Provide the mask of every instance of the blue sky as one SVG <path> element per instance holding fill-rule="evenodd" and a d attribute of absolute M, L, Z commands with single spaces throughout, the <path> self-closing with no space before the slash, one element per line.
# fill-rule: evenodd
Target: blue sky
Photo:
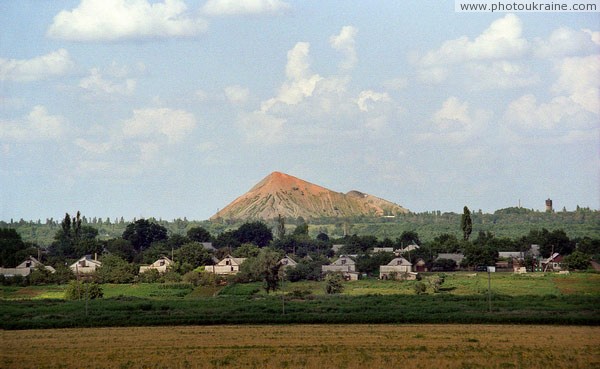
<path fill-rule="evenodd" d="M 0 220 L 56 218 L 79 210 L 88 217 L 139 217 L 207 219 L 273 171 L 281 171 L 340 192 L 358 190 L 390 200 L 416 212 L 435 210 L 461 212 L 464 205 L 487 212 L 518 205 L 543 210 L 545 198 L 552 197 L 556 208 L 600 207 L 599 171 L 600 57 L 599 13 L 454 13 L 454 1 L 375 1 L 187 0 L 88 0 L 58 1 L 11 0 L 0 2 Z"/>

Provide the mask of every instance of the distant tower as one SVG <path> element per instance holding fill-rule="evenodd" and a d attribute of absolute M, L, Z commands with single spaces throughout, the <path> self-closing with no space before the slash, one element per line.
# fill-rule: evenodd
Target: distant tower
<path fill-rule="evenodd" d="M 551 213 L 553 210 L 552 201 L 549 197 L 545 202 L 546 208 L 546 212 L 547 212 Z"/>

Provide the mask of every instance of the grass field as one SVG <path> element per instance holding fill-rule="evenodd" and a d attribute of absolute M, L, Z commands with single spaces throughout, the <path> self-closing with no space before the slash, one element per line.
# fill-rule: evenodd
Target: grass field
<path fill-rule="evenodd" d="M 0 353 L 0 367 L 5 368 L 199 368 L 318 368 L 322 369 L 387 368 L 417 367 L 426 368 L 600 368 L 600 328 L 575 326 L 482 325 L 261 325 L 260 326 L 174 327 L 99 328 L 15 331 L 0 331 L 3 347 Z"/>

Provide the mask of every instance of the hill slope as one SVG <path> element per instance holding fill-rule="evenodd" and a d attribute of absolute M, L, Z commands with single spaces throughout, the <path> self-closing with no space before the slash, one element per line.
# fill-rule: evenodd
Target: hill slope
<path fill-rule="evenodd" d="M 246 193 L 236 199 L 209 219 L 211 220 L 222 219 L 273 219 L 280 215 L 286 218 L 343 217 L 363 215 L 378 216 L 408 213 L 408 210 L 396 204 L 374 196 L 355 191 L 351 191 L 346 194 L 336 192 L 280 172 L 273 172 L 258 183 Z"/>

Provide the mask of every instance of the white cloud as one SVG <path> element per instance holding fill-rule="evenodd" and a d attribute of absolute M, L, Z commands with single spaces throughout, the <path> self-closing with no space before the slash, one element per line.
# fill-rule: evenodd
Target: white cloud
<path fill-rule="evenodd" d="M 384 82 L 383 86 L 388 89 L 391 90 L 400 90 L 405 89 L 408 85 L 408 81 L 407 79 L 402 77 L 398 77 Z"/>
<path fill-rule="evenodd" d="M 204 13 L 213 16 L 248 15 L 275 14 L 279 14 L 290 9 L 290 5 L 285 2 L 278 0 L 208 0 L 205 4 L 202 9 Z"/>
<path fill-rule="evenodd" d="M 82 138 L 78 138 L 74 141 L 76 145 L 82 148 L 87 152 L 98 154 L 103 154 L 109 152 L 113 145 L 109 142 L 92 142 L 86 139 Z"/>
<path fill-rule="evenodd" d="M 232 85 L 234 86 L 229 86 L 224 89 L 225 95 L 229 102 L 233 104 L 238 105 L 246 103 L 249 97 L 249 89 L 238 85 Z"/>
<path fill-rule="evenodd" d="M 253 112 L 242 115 L 238 121 L 247 141 L 251 143 L 270 144 L 275 144 L 283 142 L 285 139 L 284 125 L 286 121 L 285 119 L 276 117 L 267 113 L 259 111 L 255 111 Z"/>
<path fill-rule="evenodd" d="M 101 95 L 105 94 L 112 95 L 130 95 L 135 91 L 136 85 L 136 80 L 129 78 L 125 79 L 121 84 L 104 78 L 101 73 L 97 68 L 90 69 L 90 75 L 80 80 L 79 87 L 94 95 Z"/>
<path fill-rule="evenodd" d="M 597 115 L 600 114 L 600 54 L 583 57 L 575 57 L 565 58 L 558 63 L 557 68 L 559 72 L 559 77 L 557 81 L 553 86 L 553 90 L 559 93 L 564 92 L 568 94 L 571 100 L 582 107 L 586 110 Z"/>
<path fill-rule="evenodd" d="M 600 42 L 600 32 L 594 32 L 590 30 L 583 30 L 577 31 L 567 27 L 562 27 L 553 31 L 547 40 L 540 39 L 536 39 L 534 53 L 537 57 L 546 58 L 566 56 L 575 55 L 582 52 L 587 53 L 591 50 L 597 49 Z"/>
<path fill-rule="evenodd" d="M 52 38 L 74 41 L 111 41 L 144 38 L 191 37 L 203 32 L 207 27 L 206 22 L 198 18 L 189 17 L 186 12 L 187 8 L 183 0 L 168 0 L 151 3 L 146 0 L 82 0 L 79 6 L 70 11 L 64 10 L 55 16 L 53 21 L 46 34 Z"/>
<path fill-rule="evenodd" d="M 196 122 L 195 117 L 191 113 L 181 110 L 175 110 L 167 108 L 150 108 L 146 109 L 133 110 L 133 117 L 123 122 L 122 130 L 125 137 L 140 139 L 154 139 L 158 141 L 163 141 L 163 138 L 167 138 L 167 144 L 173 144 L 181 141 L 195 128 Z"/>
<path fill-rule="evenodd" d="M 532 85 L 539 82 L 539 76 L 533 74 L 529 68 L 521 63 L 505 61 L 496 61 L 489 63 L 471 63 L 467 68 L 469 71 L 473 85 L 472 86 L 478 89 L 511 88 L 522 87 Z"/>
<path fill-rule="evenodd" d="M 469 110 L 467 102 L 460 102 L 458 98 L 454 97 L 450 97 L 442 103 L 442 108 L 435 113 L 433 117 L 434 123 L 435 121 L 439 127 L 446 128 L 456 123 L 467 124 L 471 122 L 468 110 Z"/>
<path fill-rule="evenodd" d="M 261 106 L 261 111 L 266 112 L 278 102 L 290 105 L 295 105 L 302 101 L 303 99 L 312 95 L 317 83 L 323 78 L 317 74 L 311 74 L 310 70 L 309 55 L 310 44 L 306 42 L 299 42 L 287 53 L 287 60 L 286 71 L 287 81 L 281 87 L 277 96 L 268 100 L 263 102 Z"/>
<path fill-rule="evenodd" d="M 357 58 L 355 47 L 355 38 L 358 31 L 356 27 L 350 26 L 344 26 L 338 35 L 334 35 L 330 37 L 329 41 L 331 45 L 334 49 L 343 53 L 345 58 L 340 65 L 342 70 L 347 70 L 352 69 L 355 65 L 358 59 Z"/>
<path fill-rule="evenodd" d="M 473 140 L 478 140 L 480 135 L 485 131 L 491 118 L 491 113 L 487 111 L 479 109 L 472 110 L 468 102 L 459 100 L 457 97 L 451 96 L 442 103 L 442 107 L 433 114 L 431 119 L 432 125 L 424 132 L 416 134 L 416 138 L 421 141 L 434 141 L 455 144 L 461 144 Z"/>
<path fill-rule="evenodd" d="M 493 22 L 491 25 L 472 41 L 466 36 L 447 41 L 437 50 L 430 51 L 423 56 L 420 61 L 423 66 L 429 67 L 439 65 L 453 64 L 473 60 L 503 59 L 521 56 L 528 48 L 528 42 L 521 36 L 522 30 L 521 20 L 516 16 L 512 14 L 507 15 Z"/>
<path fill-rule="evenodd" d="M 380 102 L 387 102 L 391 101 L 390 96 L 386 93 L 381 93 L 370 90 L 365 90 L 360 93 L 358 98 L 356 102 L 358 106 L 361 111 L 366 112 L 373 109 L 373 103 Z"/>
<path fill-rule="evenodd" d="M 8 80 L 17 81 L 22 81 L 26 82 L 46 79 L 53 76 L 58 76 L 66 74 L 73 68 L 74 64 L 70 57 L 69 53 L 64 48 L 57 51 L 41 56 L 30 59 L 21 60 L 0 58 L 0 81 Z"/>
<path fill-rule="evenodd" d="M 49 115 L 47 109 L 43 106 L 35 106 L 27 116 L 15 121 L 0 121 L 0 140 L 8 142 L 34 142 L 58 140 L 63 134 L 65 130 L 65 120 L 60 116 Z"/>

